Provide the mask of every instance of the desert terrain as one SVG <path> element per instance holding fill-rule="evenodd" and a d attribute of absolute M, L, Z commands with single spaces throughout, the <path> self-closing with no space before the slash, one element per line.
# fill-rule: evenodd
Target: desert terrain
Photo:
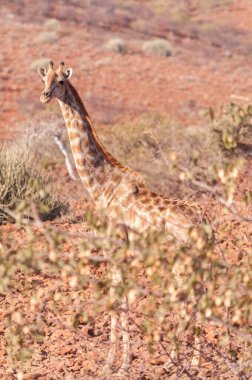
<path fill-rule="evenodd" d="M 73 68 L 72 82 L 80 94 L 105 147 L 121 161 L 140 173 L 149 187 L 168 196 L 198 201 L 208 210 L 216 226 L 220 226 L 218 238 L 218 253 L 229 269 L 226 282 L 239 278 L 239 270 L 245 281 L 251 274 L 252 236 L 251 214 L 252 182 L 252 129 L 249 123 L 250 111 L 240 120 L 237 144 L 223 152 L 209 136 L 210 131 L 217 130 L 214 136 L 225 135 L 222 129 L 227 121 L 221 115 L 221 106 L 231 103 L 243 108 L 252 102 L 252 25 L 252 4 L 250 0 L 180 0 L 176 2 L 168 0 L 82 0 L 33 2 L 29 0 L 1 0 L 0 13 L 1 48 L 0 53 L 1 72 L 0 91 L 1 118 L 0 123 L 0 150 L 8 149 L 26 139 L 37 154 L 40 171 L 47 175 L 68 211 L 48 220 L 36 222 L 35 211 L 30 211 L 27 225 L 23 220 L 5 219 L 0 226 L 0 276 L 8 280 L 0 282 L 0 379 L 80 380 L 117 378 L 116 373 L 109 375 L 103 373 L 109 347 L 109 319 L 105 263 L 91 265 L 84 274 L 82 288 L 71 284 L 70 276 L 75 279 L 72 269 L 63 277 L 64 265 L 75 269 L 74 259 L 81 259 L 80 235 L 92 232 L 92 222 L 85 217 L 93 210 L 93 204 L 79 179 L 71 180 L 62 153 L 55 144 L 54 135 L 59 134 L 70 155 L 63 118 L 56 100 L 44 105 L 38 100 L 44 87 L 36 70 L 52 60 L 57 64 L 63 60 L 66 66 Z M 252 312 L 247 310 L 247 320 L 235 319 L 231 328 L 227 317 L 232 305 L 225 301 L 225 324 L 203 321 L 203 363 L 199 369 L 192 369 L 187 358 L 191 356 L 191 334 L 185 333 L 186 344 L 181 349 L 183 359 L 174 362 L 170 369 L 165 367 L 170 338 L 157 340 L 141 326 L 146 315 L 153 317 L 150 310 L 161 305 L 161 301 L 142 294 L 129 310 L 133 358 L 129 374 L 124 377 L 133 380 L 177 379 L 235 379 L 248 380 L 252 378 L 251 335 Z M 227 166 L 226 183 L 218 170 L 221 193 L 210 192 L 219 180 L 208 177 L 207 169 L 223 163 Z M 193 173 L 194 179 L 181 177 L 181 166 L 168 169 L 161 150 L 170 159 L 182 156 L 180 163 Z M 132 281 L 150 292 L 155 288 L 142 268 Z M 240 310 L 245 309 L 252 292 L 250 277 L 244 287 L 241 279 L 238 298 L 245 298 Z M 52 269 L 56 260 L 50 256 L 51 244 L 55 244 L 61 255 L 57 269 Z M 172 326 L 176 326 L 176 310 L 172 308 L 168 320 Z M 98 255 L 103 247 L 92 242 L 88 249 Z M 231 207 L 225 197 L 227 188 L 235 201 Z M 27 216 L 24 206 L 18 206 L 13 212 Z M 198 159 L 194 152 L 203 157 L 196 169 Z M 206 184 L 205 188 L 197 188 L 197 182 Z M 231 167 L 240 171 L 232 176 Z M 7 260 L 14 269 L 6 269 Z M 243 333 L 236 335 L 239 327 Z M 56 230 L 61 238 L 55 238 Z M 105 301 L 101 302 L 103 291 Z"/>

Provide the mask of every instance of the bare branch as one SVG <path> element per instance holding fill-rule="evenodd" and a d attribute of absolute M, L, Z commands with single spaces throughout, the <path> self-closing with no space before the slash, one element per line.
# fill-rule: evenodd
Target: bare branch
<path fill-rule="evenodd" d="M 54 137 L 55 142 L 57 146 L 58 146 L 60 150 L 63 154 L 65 158 L 65 162 L 67 170 L 71 179 L 76 180 L 78 180 L 79 179 L 75 176 L 73 167 L 70 160 L 68 153 L 63 143 L 58 134 L 55 134 Z"/>
<path fill-rule="evenodd" d="M 216 325 L 221 325 L 228 329 L 232 331 L 242 338 L 246 341 L 250 343 L 252 343 L 252 334 L 250 334 L 242 330 L 235 327 L 231 324 L 220 319 L 221 318 L 216 317 L 212 316 L 214 317 L 208 318 Z"/>
<path fill-rule="evenodd" d="M 214 187 L 212 187 L 208 185 L 205 183 L 198 181 L 194 179 L 192 179 L 188 180 L 189 183 L 201 189 L 214 195 L 215 197 L 219 202 L 220 203 L 227 208 L 230 213 L 238 219 L 242 221 L 251 223 L 252 221 L 252 217 L 248 217 L 246 216 L 240 215 L 234 206 L 223 198 L 220 194 L 218 190 Z"/>

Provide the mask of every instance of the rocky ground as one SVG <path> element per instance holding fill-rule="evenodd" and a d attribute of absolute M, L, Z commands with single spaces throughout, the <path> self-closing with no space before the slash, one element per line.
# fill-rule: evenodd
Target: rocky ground
<path fill-rule="evenodd" d="M 28 128 L 43 120 L 51 122 L 53 118 L 61 119 L 60 111 L 56 102 L 45 106 L 40 103 L 39 96 L 43 86 L 37 73 L 38 64 L 46 59 L 52 59 L 56 62 L 63 60 L 74 72 L 72 81 L 82 96 L 92 118 L 100 127 L 109 129 L 111 125 L 134 121 L 138 117 L 147 113 L 164 113 L 187 127 L 203 125 L 207 107 L 215 108 L 225 103 L 234 102 L 242 105 L 250 101 L 252 88 L 251 27 L 252 5 L 250 0 L 177 1 L 135 0 L 124 2 L 117 0 L 82 0 L 33 2 L 29 0 L 10 1 L 2 0 L 0 10 L 1 49 L 0 54 L 1 75 L 0 90 L 1 117 L 0 122 L 0 141 L 18 139 Z M 101 373 L 106 360 L 109 329 L 107 313 L 101 313 L 94 325 L 82 325 L 77 331 L 68 327 L 69 311 L 59 304 L 59 317 L 55 316 L 54 304 L 49 301 L 43 314 L 46 339 L 34 344 L 32 367 L 22 369 L 25 374 L 23 379 L 57 380 L 64 379 L 111 379 Z M 6 312 L 17 307 L 25 311 L 26 303 L 36 287 L 42 287 L 44 298 L 52 289 L 60 287 L 62 292 L 69 293 L 68 283 L 57 277 L 53 279 L 40 273 L 33 273 L 26 276 L 20 272 L 15 275 L 16 285 L 6 294 L 0 294 L 0 378 L 4 380 L 18 379 L 11 373 L 4 342 Z M 161 350 L 155 359 L 150 359 L 146 346 L 132 325 L 132 335 L 135 339 L 133 364 L 129 379 L 187 379 L 180 368 L 169 374 L 162 368 L 166 357 Z M 165 38 L 171 43 L 171 55 L 163 57 L 143 51 L 144 42 L 156 38 Z M 27 236 L 25 229 L 12 225 L 2 226 L 0 238 L 5 245 L 11 233 L 19 243 L 26 243 Z M 239 179 L 240 193 L 252 188 L 251 165 L 251 156 L 247 155 L 243 176 Z M 79 185 L 69 184 L 70 202 L 80 210 L 86 199 Z M 195 379 L 217 379 L 219 369 L 206 365 Z M 232 236 L 239 235 L 246 240 L 246 250 L 251 246 L 247 224 L 238 224 Z M 124 41 L 125 52 L 119 53 L 105 47 L 107 42 L 118 37 Z M 62 229 L 81 232 L 86 228 L 84 223 L 54 222 Z M 26 294 L 22 292 L 23 283 L 31 283 Z M 92 298 L 92 286 L 86 291 L 86 299 Z M 100 276 L 104 269 L 94 271 L 94 276 Z M 232 379 L 228 373 L 220 379 Z M 136 308 L 135 312 L 141 309 L 141 301 Z M 57 23 L 47 23 L 52 19 L 57 19 Z M 76 189 L 78 196 L 73 194 Z"/>

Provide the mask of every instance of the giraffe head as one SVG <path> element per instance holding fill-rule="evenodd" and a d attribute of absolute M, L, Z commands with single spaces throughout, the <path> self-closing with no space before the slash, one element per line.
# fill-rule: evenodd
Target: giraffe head
<path fill-rule="evenodd" d="M 68 68 L 64 73 L 63 70 L 64 62 L 61 62 L 55 71 L 53 63 L 51 60 L 47 69 L 40 67 L 38 71 L 45 85 L 44 91 L 42 93 L 39 100 L 43 103 L 47 103 L 54 97 L 61 99 L 63 99 L 67 88 L 67 82 L 70 78 L 72 74 L 72 69 Z"/>

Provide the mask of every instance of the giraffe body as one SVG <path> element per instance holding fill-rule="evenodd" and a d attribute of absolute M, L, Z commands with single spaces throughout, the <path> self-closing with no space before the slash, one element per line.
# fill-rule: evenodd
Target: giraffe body
<path fill-rule="evenodd" d="M 180 242 L 186 243 L 188 239 L 188 234 L 198 217 L 195 205 L 190 205 L 184 201 L 163 196 L 155 193 L 146 187 L 140 175 L 116 160 L 104 147 L 99 140 L 88 114 L 76 90 L 69 81 L 72 72 L 71 68 L 63 72 L 63 61 L 55 71 L 52 63 L 50 62 L 48 71 L 40 67 L 39 72 L 45 84 L 45 89 L 40 97 L 41 103 L 46 103 L 54 97 L 58 99 L 66 125 L 76 168 L 83 183 L 98 209 L 104 209 L 113 225 L 124 225 L 132 237 L 136 233 L 142 233 L 151 226 L 170 234 Z M 121 320 L 123 343 L 123 362 L 122 369 L 126 371 L 130 363 L 130 355 L 128 325 L 126 312 L 121 312 Z M 117 313 L 113 312 L 111 318 L 111 338 L 112 346 L 107 362 L 111 365 L 115 357 L 115 353 L 117 342 L 117 327 L 119 320 Z M 111 268 L 112 293 L 116 285 L 123 280 L 120 268 Z M 126 310 L 128 300 L 124 299 L 122 309 Z"/>
<path fill-rule="evenodd" d="M 118 224 L 124 224 L 131 229 L 142 232 L 151 225 L 164 230 L 178 238 L 185 241 L 187 238 L 187 232 L 191 225 L 190 217 L 193 214 L 191 208 L 183 201 L 173 199 L 159 195 L 146 188 L 141 177 L 130 169 L 122 165 L 107 152 L 98 139 L 93 126 L 87 113 L 82 103 L 78 104 L 79 99 L 75 90 L 72 86 L 69 86 L 69 93 L 66 101 L 59 100 L 59 102 L 66 124 L 73 155 L 78 172 L 83 183 L 91 195 L 97 208 L 106 210 L 109 217 Z"/>
<path fill-rule="evenodd" d="M 120 224 L 124 224 L 131 229 L 142 232 L 151 225 L 170 232 L 178 238 L 186 239 L 188 229 L 191 225 L 189 217 L 184 216 L 186 211 L 190 215 L 190 208 L 184 202 L 159 195 L 146 188 L 142 180 L 139 175 L 128 168 L 118 163 L 105 149 L 98 140 L 93 126 L 85 109 L 77 104 L 78 99 L 73 88 L 69 86 L 70 89 L 67 102 L 59 100 L 60 105 L 66 124 L 71 147 L 77 170 L 83 183 L 91 195 L 97 208 L 105 209 L 110 218 Z"/>

